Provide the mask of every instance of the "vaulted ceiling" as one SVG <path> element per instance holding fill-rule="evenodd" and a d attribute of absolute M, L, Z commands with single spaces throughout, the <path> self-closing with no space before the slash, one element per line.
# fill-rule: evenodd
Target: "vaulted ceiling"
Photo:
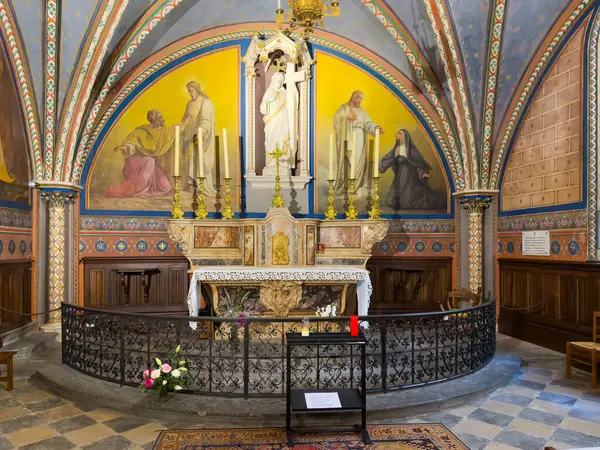
<path fill-rule="evenodd" d="M 402 39 L 416 46 L 418 63 L 435 76 L 430 80 L 442 93 L 438 100 L 471 118 L 477 143 L 473 154 L 479 153 L 483 132 L 484 96 L 491 32 L 499 7 L 503 5 L 501 52 L 494 110 L 493 133 L 495 139 L 521 81 L 544 41 L 550 36 L 557 21 L 564 19 L 565 10 L 583 3 L 588 10 L 597 0 L 572 0 L 340 0 L 341 17 L 325 19 L 326 30 L 365 47 L 389 62 L 417 85 L 422 85 L 409 58 L 399 43 Z M 156 52 L 174 42 L 203 30 L 230 24 L 273 21 L 277 0 L 121 0 L 116 2 L 115 11 L 123 4 L 127 7 L 112 15 L 114 33 L 104 46 L 107 50 L 101 57 L 99 76 L 91 82 L 96 93 L 104 86 L 111 68 L 128 40 L 134 38 L 140 24 L 162 8 L 163 13 L 137 45 L 122 67 L 115 71 L 108 85 L 112 86 L 126 73 Z M 57 111 L 64 111 L 75 80 L 74 73 L 81 70 L 81 59 L 88 50 L 100 17 L 114 0 L 59 0 L 60 26 L 57 102 Z M 41 123 L 44 116 L 44 86 L 43 53 L 45 8 L 42 1 L 4 0 L 11 7 L 23 43 Z M 484 187 L 485 183 L 471 182 L 471 188 Z M 91 98 L 82 108 L 89 111 L 93 103 Z M 461 82 L 467 96 L 460 100 Z M 435 104 L 434 91 L 425 94 Z M 464 139 L 460 147 L 469 146 Z M 170 3 L 173 9 L 164 9 Z M 469 164 L 463 161 L 466 171 Z M 60 117 L 55 121 L 59 127 Z"/>

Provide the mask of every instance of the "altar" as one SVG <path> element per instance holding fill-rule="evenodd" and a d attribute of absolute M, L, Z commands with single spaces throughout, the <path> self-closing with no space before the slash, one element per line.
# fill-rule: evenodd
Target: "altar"
<path fill-rule="evenodd" d="M 294 218 L 286 207 L 272 207 L 264 218 L 220 220 L 216 219 L 178 219 L 169 221 L 169 234 L 190 261 L 191 282 L 187 301 L 190 315 L 197 316 L 201 310 L 217 316 L 226 317 L 268 316 L 275 317 L 298 316 L 315 316 L 317 309 L 333 305 L 340 314 L 367 314 L 372 289 L 369 274 L 365 267 L 373 247 L 385 237 L 388 226 L 386 220 L 376 219 L 332 221 L 308 218 Z"/>

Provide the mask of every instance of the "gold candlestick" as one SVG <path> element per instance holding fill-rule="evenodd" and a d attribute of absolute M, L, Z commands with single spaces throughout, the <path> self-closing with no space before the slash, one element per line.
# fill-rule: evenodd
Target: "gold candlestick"
<path fill-rule="evenodd" d="M 206 219 L 208 215 L 207 210 L 205 206 L 204 183 L 205 177 L 198 177 L 198 187 L 199 193 L 198 202 L 198 206 L 195 213 L 197 219 Z"/>
<path fill-rule="evenodd" d="M 275 192 L 272 201 L 272 205 L 275 207 L 283 207 L 285 204 L 284 198 L 281 194 L 280 175 L 279 171 L 280 163 L 280 158 L 287 154 L 285 151 L 280 149 L 277 142 L 276 144 L 275 151 L 268 154 L 274 158 L 275 158 L 276 162 Z"/>
<path fill-rule="evenodd" d="M 230 186 L 231 178 L 225 178 L 225 193 L 224 197 L 225 205 L 222 215 L 224 220 L 229 220 L 233 218 L 234 213 L 231 207 L 231 190 Z"/>
<path fill-rule="evenodd" d="M 328 199 L 328 207 L 325 214 L 326 220 L 335 220 L 336 218 L 337 213 L 334 206 L 334 184 L 335 180 L 331 179 L 327 180 L 329 184 Z"/>
<path fill-rule="evenodd" d="M 173 219 L 181 219 L 184 215 L 181 203 L 179 180 L 180 176 L 173 176 L 174 181 L 174 185 L 173 206 L 171 212 Z"/>
<path fill-rule="evenodd" d="M 352 220 L 358 218 L 358 213 L 355 207 L 355 203 L 356 197 L 354 190 L 355 190 L 355 179 L 349 179 L 349 202 L 348 209 L 346 212 L 346 219 Z"/>
<path fill-rule="evenodd" d="M 369 212 L 369 217 L 372 219 L 378 219 L 381 215 L 381 211 L 379 207 L 379 202 L 380 198 L 378 192 L 378 179 L 381 177 L 376 176 L 373 177 L 373 181 L 372 206 Z"/>

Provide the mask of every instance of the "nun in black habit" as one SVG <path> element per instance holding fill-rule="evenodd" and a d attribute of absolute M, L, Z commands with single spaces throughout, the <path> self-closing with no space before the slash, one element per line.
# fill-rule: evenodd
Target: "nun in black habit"
<path fill-rule="evenodd" d="M 396 136 L 396 143 L 393 149 L 382 158 L 379 163 L 379 170 L 382 174 L 391 168 L 394 173 L 394 178 L 386 199 L 386 204 L 394 210 L 445 210 L 447 202 L 446 194 L 435 190 L 429 186 L 428 181 L 431 176 L 431 167 L 425 160 L 413 143 L 409 133 L 405 130 L 399 130 Z"/>

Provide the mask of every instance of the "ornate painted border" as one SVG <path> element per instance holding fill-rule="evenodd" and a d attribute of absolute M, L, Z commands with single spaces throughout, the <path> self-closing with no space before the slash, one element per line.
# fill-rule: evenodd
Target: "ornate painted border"
<path fill-rule="evenodd" d="M 450 54 L 456 76 L 458 91 L 465 120 L 471 159 L 470 170 L 470 177 L 472 180 L 472 188 L 480 188 L 478 157 L 475 136 L 475 127 L 471 111 L 470 98 L 470 94 L 465 83 L 466 77 L 460 54 L 457 49 L 458 45 L 458 41 L 453 29 L 451 22 L 448 18 L 451 14 L 446 1 L 448 0 L 435 0 L 438 12 Z"/>
<path fill-rule="evenodd" d="M 109 91 L 116 81 L 125 64 L 138 48 L 142 42 L 151 32 L 182 0 L 165 0 L 158 5 L 154 5 L 149 13 L 137 22 L 129 38 L 123 46 L 115 62 L 112 66 L 100 92 L 96 97 L 90 112 L 86 120 L 82 136 L 80 142 L 80 147 L 85 148 L 91 133 L 101 107 Z M 85 160 L 85 150 L 77 154 L 75 166 L 73 168 L 73 153 L 75 150 L 75 146 L 70 148 L 63 179 L 67 181 L 78 178 L 78 175 L 82 169 L 82 161 Z"/>
<path fill-rule="evenodd" d="M 267 37 L 272 36 L 277 31 L 271 30 L 247 30 L 213 36 L 205 39 L 200 39 L 192 43 L 170 53 L 144 70 L 132 80 L 119 92 L 105 111 L 101 119 L 97 122 L 82 156 L 81 166 L 85 167 L 92 148 L 102 129 L 112 115 L 134 89 L 160 69 L 178 59 L 196 50 L 215 44 L 238 39 L 251 38 L 258 32 Z M 451 170 L 452 167 L 450 163 L 452 157 L 445 139 L 437 124 L 411 90 L 406 87 L 391 73 L 357 51 L 350 49 L 339 43 L 333 42 L 318 35 L 311 35 L 309 42 L 328 48 L 361 62 L 388 81 L 402 93 L 411 103 L 423 118 L 431 129 L 440 145 Z M 459 179 L 457 173 L 451 171 L 453 183 L 456 189 Z M 81 170 L 77 174 L 79 183 L 85 170 Z M 296 33 L 291 34 L 296 39 L 302 37 Z"/>
<path fill-rule="evenodd" d="M 587 213 L 584 209 L 579 211 L 573 211 L 553 213 L 528 215 L 507 217 L 500 217 L 498 223 L 498 228 L 499 232 L 511 232 L 541 230 L 554 230 L 581 229 L 586 227 L 587 219 Z"/>
<path fill-rule="evenodd" d="M 494 0 L 492 7 L 492 21 L 489 32 L 485 82 L 483 102 L 484 102 L 483 115 L 482 149 L 481 170 L 483 188 L 487 188 L 489 183 L 493 133 L 494 118 L 498 81 L 505 13 L 506 12 L 507 0 Z"/>
<path fill-rule="evenodd" d="M 44 119 L 43 123 L 44 137 L 44 180 L 52 180 L 52 166 L 55 141 L 56 123 L 57 115 L 56 94 L 58 87 L 58 70 L 57 63 L 60 59 L 60 27 L 59 12 L 61 9 L 61 0 L 46 0 L 45 13 L 45 31 L 44 66 L 45 70 L 44 103 Z"/>
<path fill-rule="evenodd" d="M 505 158 L 510 153 L 509 145 L 515 132 L 520 119 L 526 111 L 526 105 L 531 93 L 540 81 L 540 76 L 547 64 L 552 58 L 560 44 L 567 35 L 570 28 L 585 11 L 589 5 L 594 3 L 593 0 L 580 0 L 579 4 L 562 25 L 547 47 L 545 51 L 539 59 L 534 69 L 523 88 L 511 114 L 502 139 L 495 161 L 491 176 L 490 189 L 498 189 L 501 171 Z"/>
<path fill-rule="evenodd" d="M 25 65 L 25 61 L 21 54 L 23 48 L 20 36 L 13 31 L 14 18 L 12 16 L 11 11 L 7 8 L 2 0 L 0 0 L 0 22 L 3 24 L 1 29 L 8 45 L 10 52 L 9 57 L 18 81 L 18 92 L 20 93 L 21 101 L 27 127 L 27 133 L 30 149 L 30 157 L 33 162 L 35 179 L 40 179 L 43 175 L 42 153 L 41 144 L 38 128 L 39 122 L 33 94 L 31 78 Z"/>
<path fill-rule="evenodd" d="M 448 86 L 452 107 L 460 141 L 461 153 L 463 164 L 465 187 L 468 189 L 473 187 L 471 183 L 469 167 L 469 158 L 467 152 L 468 147 L 468 142 L 465 136 L 465 128 L 463 125 L 462 116 L 456 93 L 454 84 L 449 81 Z M 444 44 L 431 3 L 432 0 L 427 0 L 423 2 L 427 11 L 437 45 L 442 61 L 447 78 L 451 81 L 452 75 L 450 65 L 446 52 Z"/>
<path fill-rule="evenodd" d="M 109 0 L 106 5 L 101 18 L 97 25 L 80 70 L 77 76 L 77 80 L 71 95 L 68 108 L 62 118 L 62 127 L 55 156 L 54 180 L 61 180 L 62 173 L 65 156 L 73 153 L 72 147 L 76 146 L 76 141 L 85 110 L 95 81 L 102 64 L 103 59 L 113 35 L 130 0 Z M 116 14 L 112 14 L 118 4 Z"/>
<path fill-rule="evenodd" d="M 584 61 L 587 60 L 587 95 L 583 95 L 587 102 L 586 109 L 588 114 L 589 122 L 588 131 L 585 136 L 588 146 L 588 155 L 589 179 L 587 188 L 588 190 L 588 258 L 592 260 L 598 260 L 599 254 L 597 247 L 597 220 L 598 214 L 597 210 L 598 158 L 598 98 L 599 79 L 598 74 L 598 53 L 600 50 L 599 42 L 600 38 L 600 9 L 598 9 L 595 14 L 588 30 L 588 35 L 586 43 L 586 49 Z"/>
<path fill-rule="evenodd" d="M 412 64 L 419 79 L 424 88 L 426 93 L 436 110 L 440 118 L 450 146 L 450 156 L 447 160 L 454 178 L 455 178 L 457 191 L 465 189 L 468 184 L 468 175 L 464 169 L 461 154 L 459 151 L 455 131 L 453 127 L 451 117 L 447 112 L 441 100 L 441 95 L 436 90 L 433 83 L 425 77 L 426 72 L 421 63 L 421 60 L 418 53 L 409 45 L 407 40 L 399 26 L 394 24 L 375 1 L 371 0 L 361 0 L 363 4 L 371 11 L 383 26 L 392 36 L 404 51 L 408 61 Z"/>

